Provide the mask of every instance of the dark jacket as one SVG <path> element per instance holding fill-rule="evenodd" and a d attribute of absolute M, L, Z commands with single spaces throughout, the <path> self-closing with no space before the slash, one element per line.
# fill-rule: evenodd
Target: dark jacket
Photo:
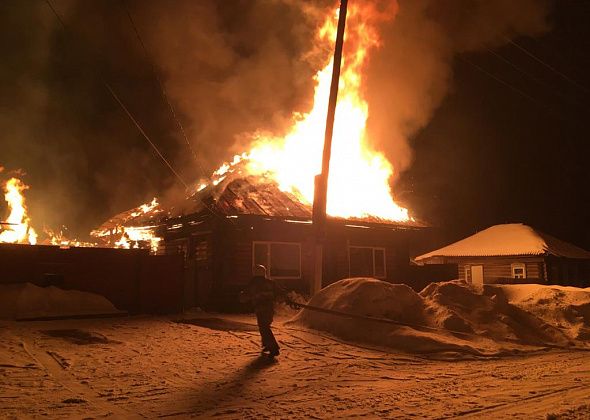
<path fill-rule="evenodd" d="M 273 280 L 260 276 L 255 276 L 251 278 L 244 291 L 244 296 L 245 300 L 251 303 L 255 312 L 267 311 L 274 312 L 274 302 L 279 294 L 279 291 L 276 284 Z"/>

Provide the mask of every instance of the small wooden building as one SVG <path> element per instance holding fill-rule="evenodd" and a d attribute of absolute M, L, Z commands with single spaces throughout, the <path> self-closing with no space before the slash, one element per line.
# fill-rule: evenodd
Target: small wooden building
<path fill-rule="evenodd" d="M 590 252 L 541 232 L 523 224 L 503 224 L 493 226 L 469 237 L 444 247 L 417 257 L 413 260 L 419 264 L 457 264 L 460 279 L 476 285 L 506 283 L 530 283 L 568 285 L 585 287 L 590 285 Z"/>
<path fill-rule="evenodd" d="M 198 193 L 179 208 L 173 209 L 160 225 L 158 234 L 163 238 L 158 252 L 166 254 L 180 253 L 184 255 L 186 271 L 185 305 L 226 306 L 234 303 L 238 293 L 252 276 L 252 266 L 263 263 L 269 270 L 269 275 L 286 288 L 308 293 L 313 271 L 313 229 L 311 223 L 311 207 L 302 203 L 292 194 L 281 191 L 274 182 L 261 182 L 260 178 L 242 177 L 228 180 Z M 393 223 L 376 219 L 348 220 L 330 217 L 327 226 L 327 241 L 324 251 L 324 286 L 340 279 L 355 276 L 369 276 L 392 282 L 402 282 L 409 267 L 408 239 L 421 227 L 414 223 Z"/>

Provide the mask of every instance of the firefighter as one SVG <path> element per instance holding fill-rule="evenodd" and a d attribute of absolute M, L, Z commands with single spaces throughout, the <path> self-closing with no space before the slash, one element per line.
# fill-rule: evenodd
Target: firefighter
<path fill-rule="evenodd" d="M 253 270 L 253 276 L 240 296 L 240 300 L 244 303 L 248 302 L 252 304 L 256 316 L 262 343 L 262 349 L 263 353 L 267 353 L 272 357 L 279 356 L 279 346 L 271 330 L 271 325 L 273 321 L 274 311 L 274 302 L 280 292 L 275 282 L 268 277 L 266 268 L 262 265 L 256 265 Z"/>

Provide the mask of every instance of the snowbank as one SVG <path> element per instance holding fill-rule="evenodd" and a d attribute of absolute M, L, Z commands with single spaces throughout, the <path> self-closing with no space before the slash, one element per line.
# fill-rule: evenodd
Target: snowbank
<path fill-rule="evenodd" d="M 44 288 L 28 283 L 16 284 L 0 285 L 0 319 L 11 320 L 34 318 L 60 317 L 115 314 L 122 313 L 114 307 L 112 303 L 102 296 L 90 293 L 72 290 L 63 290 L 53 286 Z"/>
<path fill-rule="evenodd" d="M 572 335 L 569 329 L 563 329 L 559 324 L 528 310 L 526 305 L 510 301 L 512 294 L 503 287 L 487 289 L 485 294 L 478 293 L 459 281 L 431 284 L 418 294 L 406 285 L 393 284 L 369 278 L 352 278 L 339 281 L 327 287 L 311 299 L 308 305 L 329 310 L 377 318 L 388 319 L 405 325 L 340 316 L 306 309 L 302 310 L 290 322 L 325 331 L 344 339 L 397 348 L 405 351 L 419 353 L 454 351 L 478 354 L 492 354 L 509 353 L 526 350 L 533 346 L 567 346 L 573 344 L 572 339 L 582 339 L 583 334 Z M 589 324 L 587 302 L 581 297 L 576 297 L 575 301 L 586 318 L 583 322 L 578 315 L 574 322 L 582 322 L 586 327 L 578 327 L 578 331 L 586 332 Z M 521 296 L 522 301 L 533 306 L 542 299 L 531 300 Z"/>
<path fill-rule="evenodd" d="M 546 286 L 531 284 L 529 285 L 503 285 L 499 287 L 510 303 L 532 314 L 564 332 L 569 338 L 577 340 L 590 340 L 590 288 L 582 288 L 559 286 Z"/>

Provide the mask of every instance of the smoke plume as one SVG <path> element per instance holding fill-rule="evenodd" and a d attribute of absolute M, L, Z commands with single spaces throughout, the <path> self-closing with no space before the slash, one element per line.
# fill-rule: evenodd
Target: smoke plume
<path fill-rule="evenodd" d="M 112 0 L 55 0 L 51 2 L 68 27 L 64 31 L 46 3 L 5 0 L 0 7 L 0 44 L 4 62 L 0 69 L 0 131 L 0 164 L 8 170 L 23 169 L 28 175 L 24 181 L 32 187 L 27 193 L 33 224 L 66 225 L 80 235 L 115 213 L 182 186 L 126 117 L 105 88 L 104 81 L 109 83 L 141 124 L 158 148 L 187 183 L 206 175 L 234 153 L 241 135 L 259 130 L 279 132 L 287 129 L 293 112 L 306 112 L 310 108 L 314 85 L 313 76 L 331 52 L 315 45 L 315 34 L 326 13 L 336 8 L 336 1 L 263 0 Z M 455 54 L 503 44 L 507 37 L 538 34 L 546 29 L 547 3 L 541 0 L 468 0 L 428 1 L 400 0 L 396 19 L 380 25 L 381 47 L 373 52 L 364 80 L 370 107 L 369 136 L 379 150 L 384 150 L 399 172 L 411 163 L 410 138 L 425 125 L 452 85 L 452 61 Z M 158 74 L 199 162 L 195 160 L 164 99 L 153 70 Z M 147 50 L 147 57 L 130 21 L 131 16 Z"/>
<path fill-rule="evenodd" d="M 380 28 L 382 43 L 381 48 L 373 53 L 365 78 L 370 112 L 368 124 L 369 136 L 379 149 L 384 150 L 398 173 L 408 168 L 412 161 L 411 138 L 425 126 L 453 85 L 452 74 L 453 59 L 459 54 L 501 46 L 514 37 L 525 35 L 534 36 L 548 30 L 547 16 L 549 12 L 548 2 L 543 0 L 524 0 L 516 2 L 509 0 L 470 0 L 424 1 L 400 0 L 396 18 Z"/>

